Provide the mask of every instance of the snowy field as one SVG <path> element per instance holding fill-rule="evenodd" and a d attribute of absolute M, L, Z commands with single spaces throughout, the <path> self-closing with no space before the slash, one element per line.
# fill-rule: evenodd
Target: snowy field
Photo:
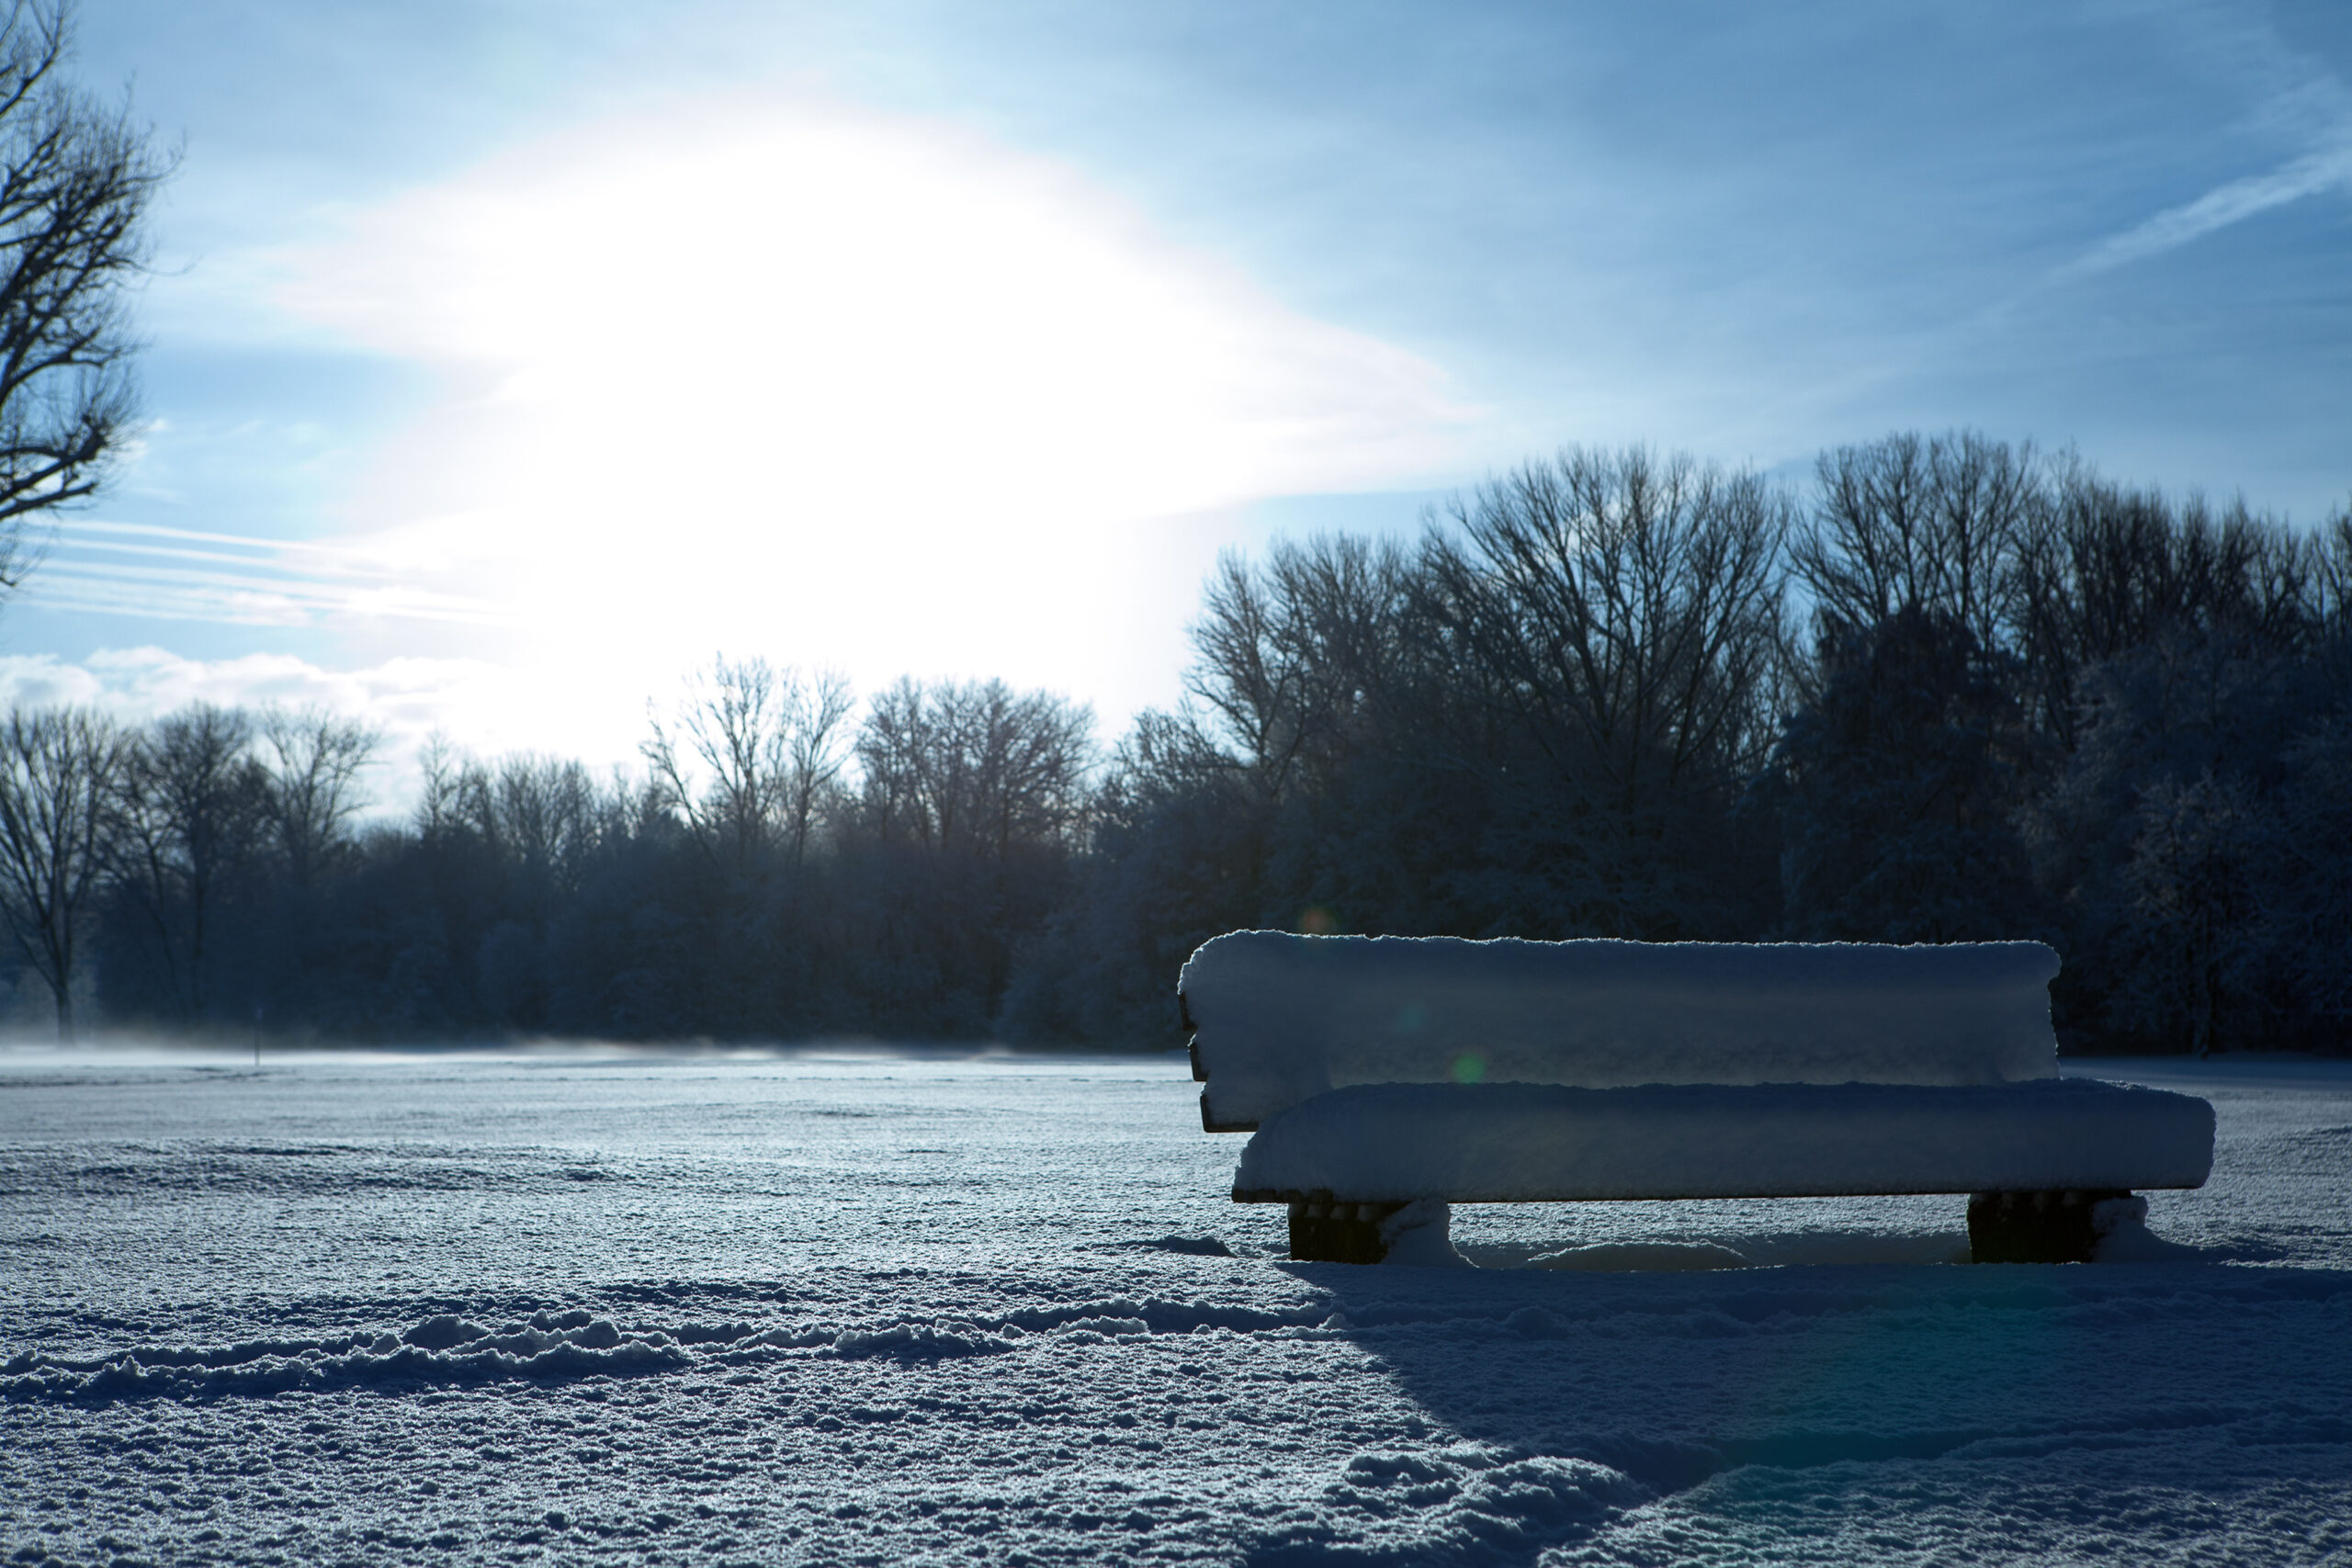
<path fill-rule="evenodd" d="M 1961 1198 L 1519 1206 L 1456 1211 L 1454 1235 L 1478 1270 L 1289 1264 L 1281 1210 L 1225 1200 L 1242 1138 L 1204 1135 L 1183 1060 L 826 1055 L 663 1060 L 623 1055 L 234 1058 L 0 1049 L 0 1559 L 9 1562 L 2346 1562 L 2352 1540 L 2352 1062 L 2096 1063 L 2098 1074 L 2208 1096 L 2221 1117 L 2214 1178 L 2201 1192 L 2153 1194 L 2150 1228 L 2177 1250 L 2130 1265 L 1965 1267 Z"/>

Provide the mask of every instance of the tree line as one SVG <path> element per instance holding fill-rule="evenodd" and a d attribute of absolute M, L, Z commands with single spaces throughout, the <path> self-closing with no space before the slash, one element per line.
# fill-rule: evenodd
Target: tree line
<path fill-rule="evenodd" d="M 2066 956 L 2057 1021 L 2070 1048 L 2182 1050 L 2341 1044 L 2352 1001 L 2352 511 L 2303 533 L 2246 511 L 2110 482 L 2076 459 L 1964 434 L 1901 434 L 1824 453 L 1803 490 L 1678 455 L 1571 448 L 1461 495 L 1410 543 L 1335 535 L 1224 558 L 1204 587 L 1182 699 L 1100 750 L 1086 707 L 999 682 L 902 681 L 861 704 L 839 678 L 719 659 L 648 727 L 639 768 L 597 776 L 574 760 L 428 750 L 407 820 L 366 819 L 361 791 L 381 738 L 333 714 L 195 707 L 128 729 L 85 710 L 17 710 L 0 732 L 0 904 L 27 978 L 70 1033 L 79 1006 L 115 1024 L 358 1040 L 581 1035 L 632 1039 L 978 1038 L 1156 1046 L 1172 1039 L 1172 978 L 1193 944 L 1230 928 L 1681 940 L 2049 941 Z"/>
<path fill-rule="evenodd" d="M 1456 499 L 1409 545 L 1343 536 L 1275 546 L 1260 560 L 1226 559 L 1206 587 L 1182 706 L 1142 717 L 1115 750 L 1097 795 L 1089 850 L 1007 1001 L 1008 1020 L 1042 1035 L 1141 1039 L 1161 1019 L 1168 979 L 1195 942 L 1234 927 L 1652 940 L 2049 941 L 2066 959 L 2052 1003 L 2069 1049 L 2341 1048 L 2352 1006 L 2352 509 L 2305 533 L 2247 511 L 2107 480 L 2081 460 L 1964 433 L 1896 435 L 1824 452 L 1802 490 L 1683 457 L 1577 448 L 1521 468 Z"/>
<path fill-rule="evenodd" d="M 824 1033 L 967 1039 L 991 1032 L 1021 946 L 1065 890 L 1091 804 L 1091 714 L 1062 698 L 988 682 L 899 682 L 865 704 L 861 719 L 840 680 L 719 659 L 649 731 L 639 769 L 598 777 L 577 761 L 521 752 L 485 761 L 430 744 L 408 820 L 365 819 L 361 786 L 383 738 L 330 712 L 194 706 L 130 729 L 85 708 L 17 709 L 0 729 L 0 906 L 26 976 L 67 1037 L 89 1008 L 115 1025 L 366 1041 L 558 1034 L 643 1039 L 798 1037 Z"/>

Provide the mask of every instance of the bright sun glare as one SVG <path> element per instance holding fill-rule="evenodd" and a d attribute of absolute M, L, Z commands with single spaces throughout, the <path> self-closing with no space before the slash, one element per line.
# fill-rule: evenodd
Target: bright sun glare
<path fill-rule="evenodd" d="M 846 668 L 866 689 L 896 673 L 991 674 L 1091 694 L 1164 686 L 1181 627 L 1217 529 L 1158 524 L 1269 495 L 1377 487 L 1424 475 L 1445 461 L 1464 419 L 1434 366 L 1378 341 L 1292 313 L 1229 267 L 1170 243 L 1128 207 L 1064 168 L 942 127 L 817 103 L 767 99 L 679 108 L 551 139 L 356 216 L 340 243 L 296 256 L 282 302 L 369 347 L 441 369 L 448 395 L 389 453 L 352 514 L 365 547 L 421 586 L 483 598 L 527 631 L 536 662 L 573 674 L 585 701 L 612 705 L 609 676 L 673 673 L 718 648 Z"/>

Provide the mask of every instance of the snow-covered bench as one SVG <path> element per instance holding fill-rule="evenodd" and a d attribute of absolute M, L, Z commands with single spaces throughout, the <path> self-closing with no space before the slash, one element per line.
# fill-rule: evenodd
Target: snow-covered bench
<path fill-rule="evenodd" d="M 2210 1172 L 2214 1114 L 2201 1099 L 2059 1076 L 2047 992 L 2058 956 L 2039 942 L 1897 946 L 1314 937 L 1250 931 L 1208 941 L 1184 964 L 1178 991 L 1208 1132 L 1254 1131 L 1234 1180 L 1238 1202 L 1288 1202 L 1294 1258 L 1376 1262 L 1407 1226 L 1443 1225 L 1448 1202 L 1967 1193 L 1971 1251 L 1979 1261 L 2083 1260 L 2135 1190 L 2200 1187 Z"/>

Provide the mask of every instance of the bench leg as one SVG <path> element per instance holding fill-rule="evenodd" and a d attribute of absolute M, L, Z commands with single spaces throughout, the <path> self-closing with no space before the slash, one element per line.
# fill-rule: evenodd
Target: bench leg
<path fill-rule="evenodd" d="M 2097 1204 L 2106 1200 L 2129 1198 L 2131 1193 L 2119 1190 L 1980 1192 L 1971 1197 L 1967 1213 L 1972 1260 L 1980 1263 L 2060 1263 L 2090 1261 L 2099 1235 L 2093 1217 Z"/>
<path fill-rule="evenodd" d="M 1294 1260 L 1374 1265 L 1384 1258 L 1387 1247 L 1381 1235 L 1381 1223 L 1406 1206 L 1400 1202 L 1360 1203 L 1335 1202 L 1325 1193 L 1289 1203 L 1290 1256 Z"/>

